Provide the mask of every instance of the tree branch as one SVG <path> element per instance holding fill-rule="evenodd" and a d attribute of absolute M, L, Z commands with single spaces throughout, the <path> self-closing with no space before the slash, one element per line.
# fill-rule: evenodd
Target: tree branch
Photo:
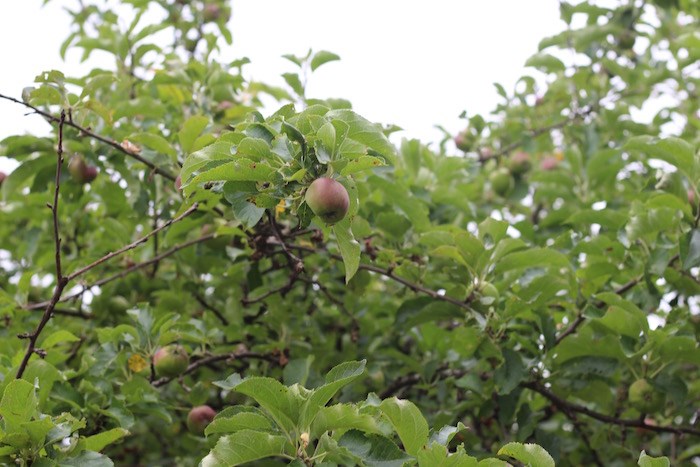
<path fill-rule="evenodd" d="M 229 323 L 228 321 L 219 310 L 215 308 L 211 305 L 201 296 L 196 292 L 191 292 L 196 301 L 202 306 L 213 313 L 220 320 L 223 325 L 227 326 Z"/>
<path fill-rule="evenodd" d="M 137 153 L 124 147 L 119 143 L 113 140 L 95 133 L 89 128 L 82 127 L 71 120 L 62 122 L 63 118 L 59 118 L 30 104 L 6 95 L 0 94 L 0 98 L 19 104 L 31 109 L 36 113 L 42 116 L 52 123 L 64 124 L 77 130 L 82 134 L 90 137 L 110 146 L 142 163 L 151 169 L 152 171 L 173 181 L 175 180 L 175 176 L 160 168 Z"/>
<path fill-rule="evenodd" d="M 59 121 L 59 129 L 57 151 L 57 160 L 55 176 L 55 184 L 53 200 L 53 204 L 49 206 L 52 212 L 55 253 L 56 283 L 52 297 L 45 309 L 40 321 L 35 329 L 31 334 L 18 336 L 21 338 L 27 338 L 29 340 L 26 351 L 17 371 L 16 378 L 20 379 L 26 369 L 32 354 L 35 352 L 42 357 L 46 354 L 35 347 L 40 334 L 50 319 L 64 289 L 70 280 L 63 276 L 61 262 L 61 242 L 59 230 L 58 209 L 61 171 L 63 163 L 63 132 L 65 121 L 65 110 L 62 110 Z"/>
<path fill-rule="evenodd" d="M 90 264 L 74 272 L 67 276 L 67 280 L 70 281 L 103 263 L 146 242 L 150 238 L 171 225 L 185 218 L 197 210 L 199 203 L 195 203 L 180 215 L 175 218 L 169 220 L 160 227 L 153 230 L 146 235 L 114 252 L 111 252 Z"/>
<path fill-rule="evenodd" d="M 566 413 L 568 411 L 582 414 L 605 423 L 617 425 L 628 428 L 640 428 L 659 433 L 690 434 L 696 436 L 700 436 L 700 430 L 690 427 L 680 426 L 676 427 L 672 426 L 660 426 L 647 424 L 643 419 L 624 419 L 610 416 L 591 410 L 586 407 L 573 403 L 569 402 L 555 394 L 539 382 L 521 382 L 520 386 L 536 392 L 540 394 L 549 400 L 555 405 Z"/>
<path fill-rule="evenodd" d="M 193 372 L 199 368 L 218 361 L 227 360 L 242 360 L 253 359 L 264 360 L 276 364 L 280 362 L 272 355 L 258 353 L 256 352 L 245 351 L 243 352 L 233 352 L 224 354 L 207 356 L 195 361 L 191 363 L 183 373 L 185 375 Z M 158 387 L 162 386 L 177 378 L 164 377 L 152 382 L 153 386 Z"/>
<path fill-rule="evenodd" d="M 165 258 L 170 256 L 180 250 L 201 242 L 207 241 L 214 238 L 215 234 L 208 234 L 198 238 L 187 241 L 173 247 L 163 252 L 158 256 L 146 261 L 134 265 L 120 272 L 106 278 L 101 279 L 85 287 L 80 291 L 62 298 L 59 302 L 65 302 L 76 298 L 82 295 L 89 290 L 95 287 L 99 287 L 120 278 L 122 278 L 134 271 L 141 269 L 160 261 Z M 24 308 L 28 310 L 37 310 L 45 307 L 50 302 L 40 302 L 42 303 L 29 304 Z"/>

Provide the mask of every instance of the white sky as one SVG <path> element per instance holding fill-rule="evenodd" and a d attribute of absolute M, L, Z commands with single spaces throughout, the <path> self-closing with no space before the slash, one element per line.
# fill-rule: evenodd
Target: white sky
<path fill-rule="evenodd" d="M 324 65 L 312 75 L 307 88 L 308 97 L 342 97 L 350 100 L 358 113 L 373 121 L 397 124 L 405 129 L 398 136 L 437 142 L 442 134 L 433 126 L 439 124 L 456 134 L 465 124 L 458 117 L 461 112 L 488 114 L 499 100 L 492 83 L 499 82 L 510 91 L 518 78 L 529 71 L 522 67 L 526 59 L 536 52 L 539 40 L 562 30 L 557 0 L 342 0 L 234 0 L 231 27 L 235 43 L 222 54 L 226 60 L 247 56 L 253 61 L 243 69 L 251 78 L 282 86 L 280 74 L 294 70 L 294 65 L 280 56 L 287 53 L 302 55 L 310 48 L 328 50 L 340 55 L 342 60 Z M 35 76 L 44 70 L 59 69 L 68 75 L 79 76 L 98 62 L 79 63 L 79 52 L 69 53 L 65 63 L 59 58 L 59 46 L 69 33 L 69 18 L 61 6 L 74 5 L 73 1 L 53 0 L 42 9 L 40 0 L 5 1 L 0 8 L 0 58 L 4 64 L 0 79 L 0 92 L 19 98 L 24 87 L 32 84 Z M 26 116 L 26 109 L 0 99 L 0 138 L 28 132 L 46 134 L 49 126 L 38 115 Z M 7 171 L 15 165 L 0 157 L 0 169 Z M 110 66 L 108 60 L 99 66 Z"/>

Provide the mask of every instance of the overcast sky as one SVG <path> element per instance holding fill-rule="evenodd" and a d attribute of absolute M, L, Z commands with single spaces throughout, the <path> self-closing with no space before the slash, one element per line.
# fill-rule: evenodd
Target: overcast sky
<path fill-rule="evenodd" d="M 397 124 L 405 130 L 400 136 L 437 142 L 442 134 L 433 128 L 438 123 L 454 133 L 465 125 L 458 117 L 461 112 L 487 114 L 499 102 L 493 83 L 500 82 L 509 90 L 526 70 L 523 66 L 526 59 L 536 52 L 540 39 L 561 31 L 565 24 L 559 20 L 558 0 L 491 0 L 487 1 L 425 0 L 234 0 L 231 27 L 235 43 L 222 54 L 226 60 L 246 56 L 253 62 L 244 69 L 249 77 L 272 84 L 284 85 L 279 74 L 293 70 L 293 65 L 280 57 L 284 54 L 304 54 L 309 48 L 336 52 L 343 60 L 322 66 L 311 78 L 307 89 L 310 97 L 342 97 L 351 100 L 355 110 L 372 121 Z M 5 1 L 0 8 L 0 57 L 4 65 L 0 78 L 0 93 L 20 97 L 22 88 L 31 85 L 36 75 L 45 70 L 58 69 L 68 75 L 81 76 L 97 62 L 79 63 L 79 53 L 69 54 L 65 63 L 59 58 L 59 46 L 69 33 L 69 18 L 61 6 L 74 5 L 73 0 L 53 0 L 42 9 L 42 0 Z M 19 105 L 0 100 L 0 138 L 28 132 L 46 134 L 49 125 L 35 115 L 25 116 L 26 110 Z M 0 169 L 10 170 L 13 165 L 0 158 Z M 100 67 L 112 64 L 102 61 Z"/>

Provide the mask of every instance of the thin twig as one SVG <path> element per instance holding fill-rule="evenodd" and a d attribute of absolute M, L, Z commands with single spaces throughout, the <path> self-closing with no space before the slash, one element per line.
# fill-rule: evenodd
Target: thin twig
<path fill-rule="evenodd" d="M 58 210 L 61 171 L 63 163 L 63 130 L 65 122 L 65 110 L 62 110 L 59 122 L 57 153 L 57 162 L 55 176 L 55 186 L 54 190 L 53 203 L 49 206 L 52 212 L 55 253 L 56 283 L 52 297 L 45 309 L 40 321 L 35 329 L 31 334 L 18 336 L 22 338 L 28 338 L 28 343 L 26 351 L 17 371 L 16 378 L 20 379 L 26 369 L 32 354 L 35 353 L 43 357 L 46 353 L 35 347 L 40 334 L 52 316 L 53 311 L 69 281 L 68 277 L 63 277 L 61 261 L 61 242 L 59 229 Z"/>
<path fill-rule="evenodd" d="M 219 319 L 223 325 L 227 326 L 229 323 L 227 319 L 223 315 L 220 311 L 211 305 L 201 296 L 197 292 L 193 292 L 192 295 L 200 305 L 212 312 Z"/>
<path fill-rule="evenodd" d="M 269 221 L 270 226 L 275 237 L 278 241 L 288 259 L 291 268 L 294 273 L 298 274 L 302 272 L 304 268 L 304 265 L 302 260 L 291 252 L 281 235 L 277 227 L 276 221 L 274 217 L 270 211 L 267 211 L 267 214 Z"/>
<path fill-rule="evenodd" d="M 95 287 L 99 287 L 113 281 L 123 277 L 139 269 L 147 267 L 172 255 L 178 251 L 188 247 L 214 238 L 215 234 L 208 234 L 201 237 L 183 243 L 170 248 L 159 255 L 149 260 L 135 264 L 114 275 L 101 279 L 91 284 L 86 286 L 81 290 L 70 295 L 63 297 L 59 302 L 64 302 L 69 301 L 81 296 L 89 290 Z M 42 302 L 27 305 L 24 309 L 31 310 L 35 310 L 43 308 L 47 306 L 48 302 Z"/>
<path fill-rule="evenodd" d="M 141 244 L 145 243 L 148 239 L 152 237 L 169 226 L 185 218 L 197 210 L 199 204 L 195 203 L 178 217 L 169 220 L 160 227 L 153 230 L 144 236 L 133 242 L 113 252 L 107 254 L 101 258 L 88 265 L 81 268 L 67 276 L 67 280 L 70 281 L 94 268 L 103 263 L 117 256 L 135 248 Z"/>
<path fill-rule="evenodd" d="M 225 354 L 207 356 L 195 361 L 191 363 L 183 373 L 185 375 L 193 372 L 197 369 L 215 362 L 226 360 L 240 360 L 253 359 L 264 360 L 278 365 L 278 359 L 271 355 L 247 351 L 245 352 L 233 352 Z M 152 386 L 159 387 L 164 385 L 176 378 L 164 377 L 152 382 Z"/>
<path fill-rule="evenodd" d="M 700 430 L 692 427 L 682 426 L 673 426 L 651 425 L 646 423 L 644 419 L 624 419 L 610 416 L 591 410 L 586 407 L 570 402 L 558 396 L 548 389 L 540 382 L 522 382 L 520 386 L 534 391 L 545 397 L 562 410 L 566 411 L 570 411 L 582 414 L 608 424 L 616 425 L 628 428 L 640 428 L 659 433 L 665 433 L 688 434 L 696 436 L 700 436 Z"/>
<path fill-rule="evenodd" d="M 160 168 L 137 153 L 126 148 L 116 141 L 95 133 L 89 128 L 82 127 L 71 120 L 65 121 L 61 119 L 30 104 L 6 95 L 0 94 L 0 98 L 8 100 L 24 106 L 31 109 L 36 113 L 42 116 L 51 122 L 55 123 L 64 124 L 77 130 L 82 134 L 90 137 L 110 146 L 127 155 L 137 160 L 150 168 L 155 173 L 174 181 L 176 177 L 167 171 Z"/>

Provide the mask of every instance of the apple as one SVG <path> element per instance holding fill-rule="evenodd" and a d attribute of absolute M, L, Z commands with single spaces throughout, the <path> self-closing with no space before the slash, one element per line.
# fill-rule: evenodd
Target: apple
<path fill-rule="evenodd" d="M 522 151 L 520 151 L 513 154 L 510 158 L 508 167 L 509 167 L 511 173 L 516 176 L 520 176 L 530 170 L 532 165 L 529 154 Z"/>
<path fill-rule="evenodd" d="M 82 156 L 78 155 L 74 155 L 71 159 L 68 165 L 68 170 L 74 180 L 79 183 L 91 183 L 97 176 L 98 172 L 97 168 L 86 163 Z"/>
<path fill-rule="evenodd" d="M 186 423 L 188 428 L 191 433 L 201 436 L 204 435 L 205 428 L 211 423 L 216 415 L 216 411 L 208 405 L 203 405 L 194 407 L 193 407 L 188 414 Z"/>
<path fill-rule="evenodd" d="M 492 306 L 496 305 L 499 299 L 499 293 L 497 288 L 488 281 L 482 281 L 475 295 L 476 299 L 473 302 L 477 310 L 485 312 Z"/>
<path fill-rule="evenodd" d="M 348 212 L 349 204 L 349 196 L 347 191 L 342 184 L 330 178 L 323 177 L 313 181 L 307 190 L 305 196 L 305 200 L 307 204 L 316 215 L 328 224 L 333 224 L 343 219 Z"/>
<path fill-rule="evenodd" d="M 215 22 L 220 18 L 221 14 L 221 8 L 218 4 L 212 3 L 208 3 L 210 4 L 206 4 L 203 10 L 203 18 L 205 22 Z"/>
<path fill-rule="evenodd" d="M 692 188 L 688 188 L 687 191 L 687 197 L 689 204 L 694 205 L 696 201 L 696 197 L 695 192 Z M 1 184 L 3 178 L 4 178 L 2 173 L 0 171 L 0 182 Z"/>
<path fill-rule="evenodd" d="M 187 353 L 183 347 L 179 345 L 170 345 L 159 349 L 158 349 L 153 356 L 153 360 L 155 371 L 158 376 L 171 377 L 175 377 L 180 375 L 186 370 L 189 363 L 189 358 Z"/>
<path fill-rule="evenodd" d="M 628 50 L 632 49 L 636 41 L 636 36 L 634 32 L 628 29 L 624 29 L 618 36 L 617 39 L 617 43 L 620 48 L 624 50 Z"/>
<path fill-rule="evenodd" d="M 510 171 L 506 168 L 501 167 L 490 174 L 489 178 L 492 188 L 496 194 L 503 196 L 507 195 L 514 187 L 514 180 L 512 175 Z"/>
<path fill-rule="evenodd" d="M 557 168 L 559 164 L 559 160 L 556 157 L 552 156 L 546 156 L 541 160 L 540 164 L 540 168 L 544 171 L 549 171 L 553 170 Z"/>
<path fill-rule="evenodd" d="M 7 176 L 7 174 L 1 171 L 0 172 L 0 184 L 1 186 Z"/>
<path fill-rule="evenodd" d="M 181 184 L 182 186 L 181 180 L 181 176 L 179 175 L 178 174 L 174 182 L 175 187 L 177 191 L 181 190 Z"/>
<path fill-rule="evenodd" d="M 637 380 L 629 387 L 628 394 L 628 399 L 631 405 L 643 413 L 651 413 L 656 412 L 662 409 L 664 404 L 664 396 L 651 385 L 648 380 L 642 378 Z"/>
<path fill-rule="evenodd" d="M 455 144 L 458 149 L 465 152 L 469 152 L 473 147 L 476 141 L 476 138 L 465 130 L 465 131 L 459 133 L 455 136 L 453 140 Z"/>

